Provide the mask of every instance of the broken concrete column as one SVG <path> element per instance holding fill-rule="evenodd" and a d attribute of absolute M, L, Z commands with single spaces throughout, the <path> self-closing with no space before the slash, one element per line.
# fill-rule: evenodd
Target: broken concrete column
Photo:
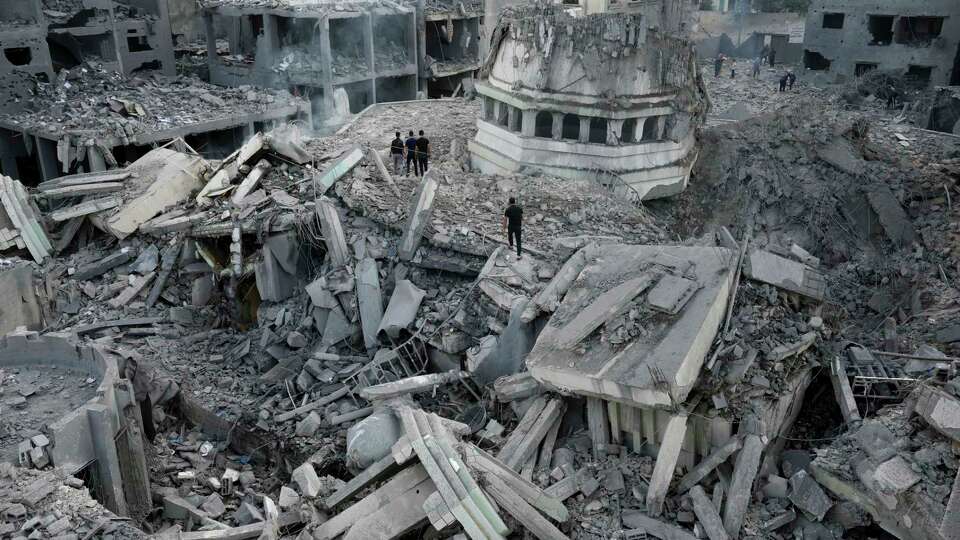
<path fill-rule="evenodd" d="M 671 416 L 664 431 L 655 466 L 649 484 L 646 501 L 647 513 L 652 516 L 657 516 L 661 513 L 666 494 L 673 476 L 686 433 L 688 415 L 681 413 Z"/>
<path fill-rule="evenodd" d="M 425 229 L 429 222 L 431 217 L 438 184 L 433 170 L 429 170 L 421 182 L 412 199 L 404 234 L 399 245 L 399 256 L 402 261 L 408 261 L 412 260 L 418 248 Z"/>
<path fill-rule="evenodd" d="M 417 312 L 426 292 L 416 286 L 408 280 L 399 280 L 396 285 L 377 332 L 383 331 L 393 338 L 398 338 L 400 330 L 406 329 L 415 320 Z"/>
<path fill-rule="evenodd" d="M 729 536 L 723 526 L 722 520 L 712 502 L 701 486 L 695 485 L 689 492 L 693 505 L 694 511 L 709 540 L 728 540 Z"/>
<path fill-rule="evenodd" d="M 753 483 L 758 471 L 760 460 L 765 444 L 759 436 L 750 434 L 745 437 L 742 448 L 738 454 L 723 516 L 724 526 L 730 536 L 735 539 L 739 537 L 745 513 L 749 504 L 753 489 Z"/>
<path fill-rule="evenodd" d="M 316 190 L 318 194 L 324 194 L 344 175 L 356 166 L 360 162 L 364 155 L 361 145 L 356 145 L 345 153 L 335 162 L 317 177 L 316 182 Z"/>
<path fill-rule="evenodd" d="M 355 274 L 355 284 L 365 346 L 369 349 L 377 348 L 378 343 L 377 335 L 383 316 L 383 308 L 378 266 L 374 258 L 366 258 L 357 263 Z"/>
<path fill-rule="evenodd" d="M 231 199 L 233 205 L 240 205 L 245 197 L 251 193 L 260 183 L 261 179 L 267 175 L 272 168 L 272 165 L 264 159 L 261 159 L 247 175 L 236 189 Z"/>
<path fill-rule="evenodd" d="M 603 454 L 610 440 L 609 431 L 609 424 L 607 418 L 607 409 L 604 401 L 599 398 L 591 397 L 586 397 L 587 416 L 587 420 L 593 445 L 594 457 L 599 459 Z"/>
<path fill-rule="evenodd" d="M 334 267 L 340 267 L 348 264 L 351 258 L 343 231 L 338 210 L 327 200 L 320 200 L 317 205 L 316 210 L 321 226 L 323 236 L 331 262 Z"/>

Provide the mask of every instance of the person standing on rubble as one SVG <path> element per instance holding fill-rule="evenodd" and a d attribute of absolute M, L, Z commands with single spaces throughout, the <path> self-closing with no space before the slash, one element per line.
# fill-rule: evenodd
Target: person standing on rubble
<path fill-rule="evenodd" d="M 508 242 L 511 248 L 514 246 L 514 238 L 516 241 L 516 248 L 518 260 L 522 258 L 521 243 L 521 238 L 522 216 L 523 212 L 522 207 L 516 204 L 516 198 L 510 197 L 508 201 L 508 206 L 505 210 L 503 218 L 503 226 L 508 238 Z"/>
<path fill-rule="evenodd" d="M 411 163 L 413 163 L 415 176 L 419 176 L 420 172 L 418 168 L 417 155 L 416 156 L 417 139 L 414 135 L 414 133 L 411 129 L 408 133 L 408 137 L 405 142 L 406 166 L 406 176 L 409 176 Z"/>
<path fill-rule="evenodd" d="M 774 48 L 771 47 L 769 54 L 769 63 L 770 67 L 774 67 L 775 65 L 776 52 Z"/>
<path fill-rule="evenodd" d="M 788 87 L 791 92 L 796 81 L 796 76 L 793 72 L 792 70 L 788 70 L 787 73 L 787 81 Z"/>
<path fill-rule="evenodd" d="M 404 141 L 401 139 L 400 132 L 395 132 L 395 139 L 391 142 L 390 151 L 393 163 L 394 174 L 398 176 L 401 174 L 404 156 Z"/>
<path fill-rule="evenodd" d="M 787 73 L 784 73 L 779 80 L 779 92 L 785 92 L 787 84 L 789 78 Z"/>
<path fill-rule="evenodd" d="M 715 78 L 719 77 L 722 67 L 724 61 L 724 57 L 722 53 L 718 53 L 717 57 L 716 57 L 714 66 L 715 70 Z"/>
<path fill-rule="evenodd" d="M 759 57 L 754 58 L 752 68 L 752 78 L 756 78 L 759 76 L 762 64 L 763 58 L 758 56 Z"/>
<path fill-rule="evenodd" d="M 419 130 L 419 137 L 415 142 L 417 158 L 421 175 L 425 174 L 428 169 L 428 163 L 430 152 L 430 141 L 426 138 L 423 130 Z"/>

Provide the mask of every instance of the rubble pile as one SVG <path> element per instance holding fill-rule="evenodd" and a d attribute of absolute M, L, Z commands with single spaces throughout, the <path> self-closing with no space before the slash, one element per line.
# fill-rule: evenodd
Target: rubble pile
<path fill-rule="evenodd" d="M 94 65 L 84 65 L 60 71 L 56 80 L 48 84 L 38 82 L 36 92 L 25 101 L 25 111 L 0 115 L 0 123 L 21 127 L 54 139 L 70 136 L 80 139 L 114 137 L 121 141 L 128 141 L 139 134 L 151 131 L 179 128 L 220 118 L 224 115 L 265 111 L 293 104 L 295 100 L 288 92 L 247 87 L 225 88 L 211 85 L 194 78 L 179 77 L 173 78 L 155 74 L 139 77 L 125 78 L 117 74 L 104 71 Z"/>
<path fill-rule="evenodd" d="M 147 538 L 147 534 L 131 524 L 128 518 L 120 517 L 106 509 L 91 496 L 90 489 L 82 479 L 72 476 L 64 476 L 52 470 L 41 471 L 14 467 L 6 463 L 0 463 L 0 536 L 7 538 L 86 538 L 90 537 L 124 539 L 138 539 Z"/>
<path fill-rule="evenodd" d="M 0 463 L 0 538 L 37 538 L 318 539 L 418 538 L 675 539 L 896 537 L 913 540 L 955 537 L 960 502 L 956 443 L 960 440 L 959 218 L 956 206 L 960 168 L 954 137 L 917 128 L 874 103 L 844 104 L 835 91 L 802 82 L 792 94 L 739 93 L 750 79 L 705 79 L 715 105 L 688 188 L 676 198 L 645 204 L 626 196 L 598 172 L 575 181 L 525 169 L 511 175 L 475 172 L 466 144 L 478 134 L 479 103 L 468 98 L 371 106 L 331 137 L 311 137 L 298 122 L 249 131 L 219 160 L 179 138 L 126 162 L 31 183 L 0 177 L 0 291 L 8 302 L 0 312 L 0 456 L 20 467 Z M 188 80 L 153 76 L 124 81 L 87 66 L 61 72 L 55 84 L 40 84 L 27 113 L 4 117 L 60 137 L 132 136 L 149 126 L 198 122 L 209 105 L 222 111 L 274 110 L 292 96 L 249 87 L 227 90 Z M 389 150 L 393 132 L 423 131 L 429 140 L 429 170 L 420 175 L 396 168 Z M 347 10 L 392 2 L 306 3 L 276 0 L 202 0 L 203 6 Z M 504 208 L 511 197 L 523 208 L 523 249 L 506 240 Z M 276 69 L 299 72 L 310 59 L 290 48 Z M 62 371 L 23 363 L 40 362 L 63 349 L 71 354 Z M 375 58 L 378 70 L 402 59 L 390 53 Z M 334 70 L 366 59 L 337 56 Z"/>

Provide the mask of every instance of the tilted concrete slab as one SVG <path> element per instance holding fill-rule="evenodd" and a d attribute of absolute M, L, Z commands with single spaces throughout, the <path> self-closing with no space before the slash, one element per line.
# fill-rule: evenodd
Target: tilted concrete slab
<path fill-rule="evenodd" d="M 570 288 L 527 358 L 527 366 L 534 378 L 548 386 L 634 406 L 664 406 L 683 401 L 693 387 L 725 312 L 734 270 L 735 253 L 725 247 L 649 246 L 612 244 L 601 246 Z M 627 287 L 634 296 L 633 303 L 611 298 L 604 294 L 644 275 L 650 275 L 653 288 L 667 274 L 684 277 L 696 283 L 697 290 L 676 315 L 663 313 L 647 314 L 639 322 L 647 331 L 646 335 L 624 345 L 614 345 L 601 338 L 603 325 L 618 316 L 616 312 L 644 302 L 646 293 L 639 287 Z M 579 330 L 568 326 L 586 312 L 602 313 L 604 306 L 593 305 L 602 299 L 608 299 L 617 304 L 600 325 L 582 340 L 577 341 L 569 338 Z M 659 386 L 651 370 L 663 376 L 665 384 Z"/>

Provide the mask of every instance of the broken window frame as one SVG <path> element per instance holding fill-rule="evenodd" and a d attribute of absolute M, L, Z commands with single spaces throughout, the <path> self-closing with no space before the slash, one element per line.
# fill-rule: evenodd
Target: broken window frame
<path fill-rule="evenodd" d="M 872 39 L 868 43 L 869 46 L 890 46 L 893 42 L 895 33 L 894 28 L 897 19 L 895 15 L 870 14 L 867 20 L 867 29 Z M 881 25 L 875 25 L 875 21 L 881 19 L 889 19 L 889 28 L 884 30 L 884 33 L 879 34 Z M 889 31 L 889 37 L 886 41 L 881 37 L 886 37 L 886 31 Z"/>
<path fill-rule="evenodd" d="M 893 42 L 902 45 L 918 47 L 928 47 L 942 34 L 945 17 L 929 16 L 920 16 L 916 17 L 902 16 L 895 21 L 893 29 Z M 920 33 L 918 26 L 924 23 L 928 23 L 931 30 L 925 33 Z M 909 35 L 913 39 L 905 39 Z"/>

